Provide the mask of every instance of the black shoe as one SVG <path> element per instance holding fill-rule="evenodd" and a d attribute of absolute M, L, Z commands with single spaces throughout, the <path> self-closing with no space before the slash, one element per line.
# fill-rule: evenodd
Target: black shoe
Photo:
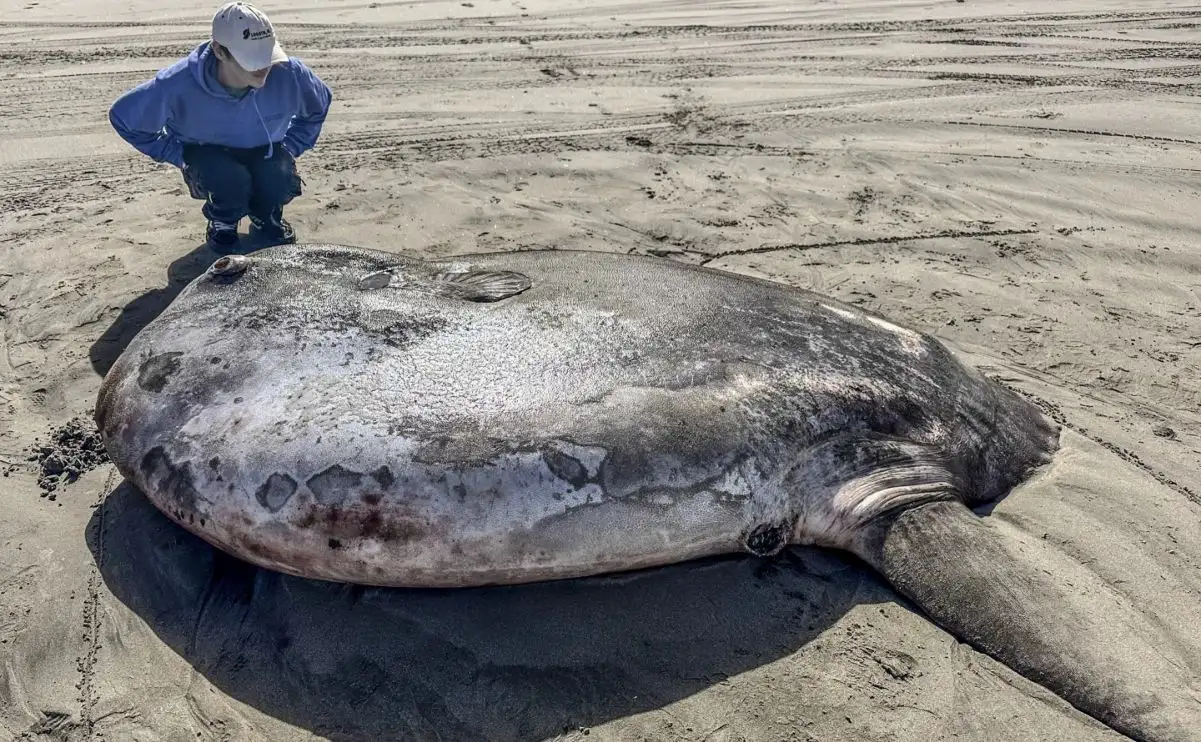
<path fill-rule="evenodd" d="M 280 217 L 273 223 L 268 223 L 255 216 L 249 217 L 252 228 L 262 240 L 270 244 L 290 244 L 296 241 L 295 232 L 286 219 Z"/>
<path fill-rule="evenodd" d="M 213 221 L 209 221 L 206 233 L 207 244 L 211 249 L 220 254 L 228 254 L 237 250 L 239 246 L 239 237 L 237 231 L 237 225 Z"/>

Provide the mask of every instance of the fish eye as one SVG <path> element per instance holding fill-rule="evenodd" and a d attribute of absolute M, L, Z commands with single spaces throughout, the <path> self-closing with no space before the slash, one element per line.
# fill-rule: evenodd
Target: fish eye
<path fill-rule="evenodd" d="M 249 260 L 244 256 L 223 256 L 213 263 L 210 270 L 213 274 L 225 276 L 238 274 L 246 270 L 249 265 Z"/>

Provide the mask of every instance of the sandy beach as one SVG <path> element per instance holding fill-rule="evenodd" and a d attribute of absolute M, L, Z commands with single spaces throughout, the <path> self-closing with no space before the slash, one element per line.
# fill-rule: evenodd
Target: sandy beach
<path fill-rule="evenodd" d="M 301 240 L 353 244 L 421 256 L 564 248 L 643 254 L 772 279 L 830 295 L 934 335 L 967 361 L 1041 405 L 1065 430 L 1056 464 L 1000 502 L 987 517 L 1076 595 L 1146 639 L 1194 678 L 1201 678 L 1201 256 L 1195 222 L 1201 210 L 1201 5 L 1172 2 L 997 2 L 501 0 L 333 3 L 264 3 L 285 46 L 328 82 L 335 99 L 318 146 L 299 160 L 305 191 L 286 211 Z M 112 100 L 206 39 L 213 8 L 187 12 L 145 0 L 0 0 L 0 507 L 0 741 L 368 740 L 977 741 L 1101 742 L 1127 739 L 929 622 L 860 562 L 827 550 L 797 548 L 770 562 L 737 556 L 624 575 L 513 588 L 431 592 L 373 589 L 283 577 L 227 557 L 168 521 L 100 455 L 90 418 L 102 377 L 131 338 L 218 256 L 204 246 L 204 221 L 174 168 L 149 161 L 118 138 L 106 119 Z"/>

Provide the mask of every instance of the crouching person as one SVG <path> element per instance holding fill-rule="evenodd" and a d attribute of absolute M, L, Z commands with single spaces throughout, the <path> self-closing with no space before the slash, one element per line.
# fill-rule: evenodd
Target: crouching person
<path fill-rule="evenodd" d="M 265 245 L 295 242 L 295 232 L 283 215 L 283 208 L 302 192 L 303 182 L 296 168 L 296 158 L 316 144 L 331 103 L 331 91 L 302 61 L 284 54 L 268 17 L 249 3 L 231 2 L 221 7 L 212 18 L 211 38 L 199 44 L 187 55 L 117 98 L 108 115 L 113 128 L 126 142 L 154 160 L 178 166 L 192 197 L 205 202 L 200 210 L 208 222 L 206 236 L 209 246 L 222 255 L 239 250 L 238 226 L 245 216 Z"/>

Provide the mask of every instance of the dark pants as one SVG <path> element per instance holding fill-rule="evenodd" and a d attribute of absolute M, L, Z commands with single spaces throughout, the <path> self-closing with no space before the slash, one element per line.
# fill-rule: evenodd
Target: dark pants
<path fill-rule="evenodd" d="M 206 201 L 201 210 L 206 219 L 234 225 L 244 216 L 250 215 L 271 226 L 277 226 L 282 216 L 282 207 L 302 192 L 302 181 L 297 173 L 295 160 L 281 145 L 275 144 L 270 159 L 265 159 L 269 147 L 241 149 L 215 145 L 190 145 L 184 145 L 183 156 L 185 166 L 184 177 L 193 198 Z"/>

